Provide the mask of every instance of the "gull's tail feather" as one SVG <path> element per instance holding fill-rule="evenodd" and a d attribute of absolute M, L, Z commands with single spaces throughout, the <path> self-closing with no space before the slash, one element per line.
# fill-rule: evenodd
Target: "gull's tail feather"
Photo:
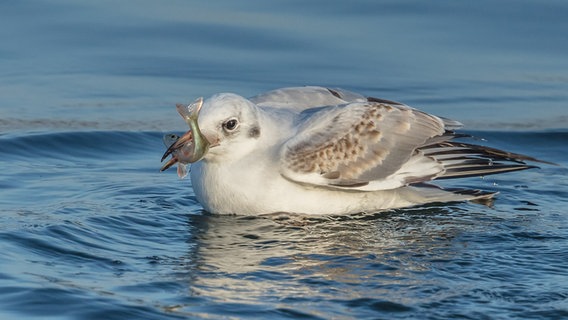
<path fill-rule="evenodd" d="M 453 188 L 444 189 L 444 191 L 450 192 L 457 197 L 465 197 L 468 201 L 484 205 L 489 207 L 493 205 L 494 201 L 494 197 L 498 194 L 498 192 L 494 192 L 481 190 L 477 189 L 465 189 Z"/>
<path fill-rule="evenodd" d="M 477 189 L 471 189 L 449 188 L 445 188 L 447 189 L 443 189 L 443 190 L 454 193 L 454 194 L 464 196 L 471 197 L 471 199 L 486 199 L 491 198 L 497 194 L 499 192 L 494 192 L 481 190 Z"/>
<path fill-rule="evenodd" d="M 407 187 L 413 192 L 413 196 L 408 199 L 418 204 L 442 202 L 451 202 L 474 201 L 486 205 L 490 205 L 493 200 L 494 196 L 498 194 L 498 192 L 485 191 L 476 189 L 448 188 L 443 188 L 436 185 L 424 183 L 421 183 Z"/>

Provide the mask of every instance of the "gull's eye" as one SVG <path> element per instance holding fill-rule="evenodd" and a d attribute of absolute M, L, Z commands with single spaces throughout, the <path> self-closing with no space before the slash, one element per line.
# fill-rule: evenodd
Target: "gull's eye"
<path fill-rule="evenodd" d="M 235 130 L 238 126 L 238 120 L 234 118 L 228 120 L 223 123 L 223 127 L 226 131 L 230 132 Z"/>

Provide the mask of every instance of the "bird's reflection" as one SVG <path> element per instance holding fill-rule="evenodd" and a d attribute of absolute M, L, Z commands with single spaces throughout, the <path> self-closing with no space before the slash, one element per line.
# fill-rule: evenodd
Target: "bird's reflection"
<path fill-rule="evenodd" d="M 463 244 L 455 243 L 455 236 L 475 223 L 465 216 L 461 220 L 459 208 L 430 206 L 420 208 L 341 217 L 315 217 L 281 214 L 258 217 L 249 217 L 203 214 L 190 216 L 188 226 L 192 231 L 193 237 L 186 261 L 192 261 L 182 266 L 190 283 L 191 294 L 212 297 L 227 302 L 234 302 L 295 299 L 306 297 L 335 298 L 339 295 L 347 299 L 368 295 L 392 294 L 388 286 L 406 284 L 419 285 L 414 281 L 426 281 L 415 275 L 430 271 L 432 261 L 450 261 L 456 251 L 464 248 Z"/>

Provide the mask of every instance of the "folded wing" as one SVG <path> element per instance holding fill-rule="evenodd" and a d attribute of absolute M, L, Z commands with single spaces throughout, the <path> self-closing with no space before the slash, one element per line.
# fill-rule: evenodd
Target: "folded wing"
<path fill-rule="evenodd" d="M 413 183 L 431 180 L 444 172 L 443 165 L 432 157 L 423 156 L 417 149 L 435 137 L 442 137 L 446 131 L 443 119 L 419 111 L 404 105 L 394 105 L 378 102 L 366 101 L 319 109 L 308 117 L 303 119 L 296 135 L 281 147 L 281 173 L 290 180 L 302 183 L 339 188 L 351 188 L 361 190 L 373 190 L 390 189 Z"/>
<path fill-rule="evenodd" d="M 354 102 L 336 106 L 305 110 L 299 117 L 297 134 L 283 145 L 280 151 L 281 161 L 281 174 L 290 180 L 305 184 L 324 187 L 370 191 L 392 189 L 407 185 L 420 183 L 439 178 L 454 178 L 492 174 L 531 168 L 524 160 L 539 161 L 536 159 L 491 148 L 452 141 L 465 135 L 457 134 L 452 131 L 462 125 L 458 122 L 434 116 L 398 103 L 389 103 L 385 100 L 369 98 L 362 102 Z"/>

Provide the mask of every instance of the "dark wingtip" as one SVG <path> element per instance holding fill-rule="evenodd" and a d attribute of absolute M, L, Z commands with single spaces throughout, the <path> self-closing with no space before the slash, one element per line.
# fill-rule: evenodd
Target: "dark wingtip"
<path fill-rule="evenodd" d="M 385 104 L 396 105 L 405 105 L 402 103 L 390 100 L 378 98 L 372 97 L 367 97 L 367 101 L 369 102 L 373 102 Z"/>

